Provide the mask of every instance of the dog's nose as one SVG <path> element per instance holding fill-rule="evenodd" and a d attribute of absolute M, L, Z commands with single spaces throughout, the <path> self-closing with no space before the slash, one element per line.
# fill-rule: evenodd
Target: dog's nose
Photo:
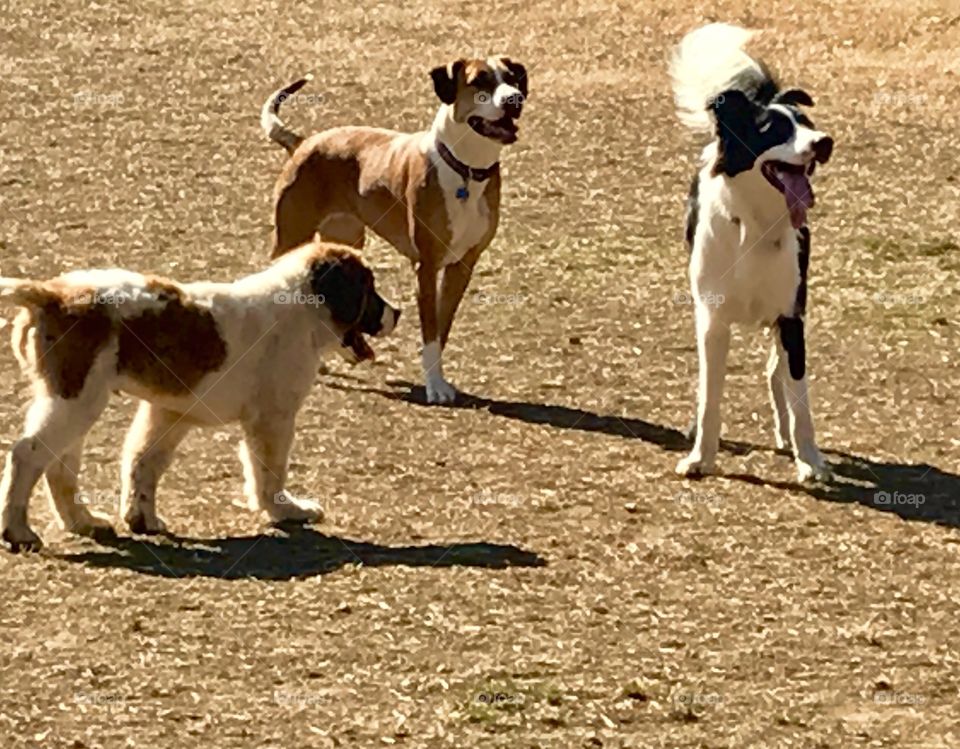
<path fill-rule="evenodd" d="M 820 163 L 827 163 L 831 156 L 834 144 L 833 138 L 828 137 L 823 137 L 814 142 L 813 147 L 815 155 L 815 160 Z"/>
<path fill-rule="evenodd" d="M 523 96 L 520 94 L 515 94 L 506 98 L 503 102 L 503 109 L 505 115 L 512 119 L 516 119 L 520 117 L 523 103 Z"/>
<path fill-rule="evenodd" d="M 401 310 L 394 308 L 393 307 L 394 317 L 394 325 L 395 327 L 398 323 L 401 316 Z"/>

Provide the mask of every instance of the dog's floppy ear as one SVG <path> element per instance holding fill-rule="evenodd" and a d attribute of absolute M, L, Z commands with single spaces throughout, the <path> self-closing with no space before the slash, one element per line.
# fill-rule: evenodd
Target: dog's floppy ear
<path fill-rule="evenodd" d="M 757 115 L 756 106 L 741 90 L 731 89 L 716 96 L 710 103 L 710 107 L 715 117 L 719 148 L 718 158 L 714 168 L 714 174 L 724 173 L 732 177 L 752 168 L 757 157 L 750 145 L 755 142 L 757 130 Z"/>
<path fill-rule="evenodd" d="M 344 254 L 343 256 L 319 260 L 312 265 L 310 282 L 312 293 L 317 296 L 328 309 L 334 321 L 346 325 L 357 323 L 362 315 L 371 284 L 372 274 L 359 260 L 351 255 Z"/>
<path fill-rule="evenodd" d="M 450 64 L 434 68 L 431 72 L 435 92 L 440 100 L 445 104 L 453 104 L 456 99 L 458 91 L 458 83 L 465 66 L 464 60 L 460 59 Z"/>
<path fill-rule="evenodd" d="M 528 94 L 528 80 L 526 68 L 521 64 L 513 61 L 508 58 L 503 59 L 504 64 L 516 80 L 516 86 L 526 100 Z"/>
<path fill-rule="evenodd" d="M 811 96 L 805 91 L 801 89 L 790 89 L 778 93 L 773 99 L 773 103 L 792 105 L 800 105 L 810 107 L 814 107 L 814 102 Z"/>

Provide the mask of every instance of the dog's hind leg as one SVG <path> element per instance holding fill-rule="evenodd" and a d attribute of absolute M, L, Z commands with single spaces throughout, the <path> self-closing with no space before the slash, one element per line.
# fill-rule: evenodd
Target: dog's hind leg
<path fill-rule="evenodd" d="M 58 517 L 60 525 L 64 530 L 83 536 L 98 538 L 108 538 L 115 535 L 110 519 L 106 516 L 92 511 L 85 505 L 83 496 L 78 493 L 78 482 L 81 465 L 83 442 L 81 438 L 49 464 L 45 472 L 45 482 L 52 509 Z"/>
<path fill-rule="evenodd" d="M 245 480 L 245 492 L 250 509 L 263 511 L 275 522 L 289 521 L 298 522 L 317 522 L 323 519 L 322 507 L 315 501 L 295 498 L 285 491 L 289 454 L 293 443 L 295 414 L 282 415 L 270 414 L 243 423 L 244 439 L 240 448 L 240 456 L 243 464 Z"/>
<path fill-rule="evenodd" d="M 182 414 L 156 406 L 146 401 L 141 401 L 124 443 L 122 463 L 121 515 L 132 533 L 145 534 L 163 533 L 167 528 L 156 512 L 156 491 L 161 477 L 172 461 L 176 448 L 191 427 Z"/>
<path fill-rule="evenodd" d="M 284 186 L 277 197 L 275 208 L 275 221 L 274 242 L 271 257 L 276 258 L 293 249 L 312 240 L 317 231 L 322 213 L 318 191 L 307 177 L 298 173 L 290 183 Z"/>
<path fill-rule="evenodd" d="M 0 487 L 0 538 L 14 550 L 38 550 L 43 542 L 30 527 L 28 521 L 28 506 L 32 490 L 50 464 L 58 459 L 74 445 L 80 441 L 96 420 L 106 405 L 109 392 L 90 385 L 76 397 L 64 398 L 43 394 L 36 397 L 28 409 L 24 433 L 12 446 L 7 458 Z"/>
<path fill-rule="evenodd" d="M 790 427 L 790 418 L 786 398 L 786 387 L 785 378 L 787 374 L 786 364 L 781 345 L 779 341 L 775 341 L 771 347 L 766 372 L 771 403 L 773 410 L 776 445 L 779 450 L 789 450 L 791 444 Z"/>
<path fill-rule="evenodd" d="M 676 468 L 677 473 L 684 476 L 698 476 L 712 471 L 718 450 L 721 421 L 720 405 L 725 375 L 727 354 L 729 349 L 730 331 L 726 325 L 712 316 L 708 308 L 698 306 L 696 315 L 699 365 L 697 426 L 694 445 L 690 454 L 679 462 Z"/>

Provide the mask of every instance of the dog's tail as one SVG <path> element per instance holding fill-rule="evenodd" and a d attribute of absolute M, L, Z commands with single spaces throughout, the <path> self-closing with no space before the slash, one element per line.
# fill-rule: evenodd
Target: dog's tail
<path fill-rule="evenodd" d="M 687 34 L 674 51 L 670 64 L 670 69 L 678 115 L 686 126 L 697 131 L 709 131 L 712 127 L 708 109 L 714 97 L 730 87 L 744 88 L 750 84 L 756 85 L 770 76 L 762 65 L 743 50 L 744 46 L 754 35 L 753 31 L 725 23 L 712 23 L 699 28 Z"/>
<path fill-rule="evenodd" d="M 35 308 L 44 306 L 59 299 L 56 293 L 47 287 L 43 282 L 5 277 L 0 277 L 0 303 L 12 304 L 18 306 Z"/>
<path fill-rule="evenodd" d="M 298 91 L 308 82 L 312 79 L 312 75 L 308 74 L 300 79 L 272 93 L 265 102 L 261 110 L 261 126 L 267 137 L 280 145 L 292 154 L 303 141 L 304 137 L 288 128 L 279 117 L 279 108 L 284 101 Z"/>

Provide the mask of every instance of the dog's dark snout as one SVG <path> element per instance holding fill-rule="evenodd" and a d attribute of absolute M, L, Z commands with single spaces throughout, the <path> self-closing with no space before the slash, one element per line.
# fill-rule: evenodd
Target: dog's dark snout
<path fill-rule="evenodd" d="M 522 94 L 515 94 L 504 99 L 503 106 L 504 114 L 512 119 L 515 119 L 520 117 L 523 104 L 523 98 Z"/>
<path fill-rule="evenodd" d="M 401 316 L 401 310 L 397 309 L 398 308 L 393 308 L 394 318 L 394 325 L 398 324 Z"/>
<path fill-rule="evenodd" d="M 816 141 L 813 146 L 816 161 L 820 163 L 827 163 L 831 156 L 834 144 L 833 138 L 827 137 L 823 137 Z"/>

